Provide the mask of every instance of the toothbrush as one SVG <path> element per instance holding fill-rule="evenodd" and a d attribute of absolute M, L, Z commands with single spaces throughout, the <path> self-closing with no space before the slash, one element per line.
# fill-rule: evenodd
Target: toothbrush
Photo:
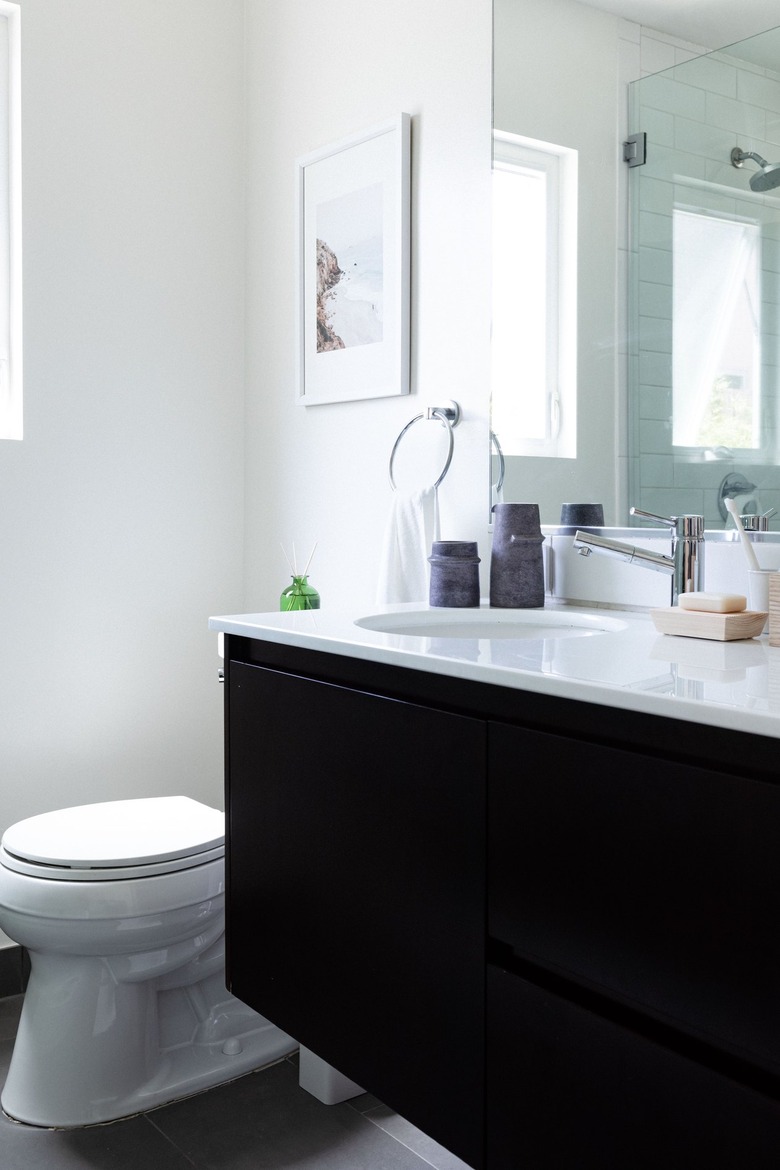
<path fill-rule="evenodd" d="M 744 552 L 748 563 L 749 569 L 756 571 L 760 569 L 752 544 L 744 529 L 735 500 L 730 497 L 726 497 L 724 502 L 727 509 L 733 517 L 742 542 Z"/>

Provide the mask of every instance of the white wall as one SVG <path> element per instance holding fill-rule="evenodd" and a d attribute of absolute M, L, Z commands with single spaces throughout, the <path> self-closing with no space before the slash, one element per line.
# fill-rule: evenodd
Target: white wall
<path fill-rule="evenodd" d="M 215 642 L 205 626 L 209 614 L 275 607 L 288 574 L 279 544 L 307 551 L 320 541 L 312 575 L 329 607 L 358 593 L 373 604 L 380 539 L 390 501 L 385 465 L 400 428 L 430 400 L 457 397 L 464 409 L 453 465 L 442 490 L 443 535 L 481 538 L 487 565 L 487 268 L 491 29 L 491 0 L 382 0 L 368 9 L 355 0 L 316 1 L 204 0 L 21 0 L 23 41 L 25 438 L 0 444 L 0 832 L 15 820 L 49 808 L 103 799 L 182 792 L 218 805 L 222 795 L 222 713 Z M 413 114 L 412 397 L 304 410 L 294 404 L 294 159 L 298 155 L 402 111 Z M 427 480 L 427 438 L 420 448 L 420 476 Z M 244 343 L 248 352 L 246 426 Z"/>
<path fill-rule="evenodd" d="M 386 468 L 391 448 L 402 427 L 428 403 L 454 397 L 463 407 L 452 466 L 440 490 L 443 538 L 477 539 L 487 566 L 489 273 L 488 269 L 491 69 L 491 0 L 383 0 L 368 6 L 360 0 L 298 0 L 283 4 L 252 3 L 247 5 L 249 212 L 247 348 L 247 420 L 246 605 L 249 610 L 273 609 L 290 576 L 280 546 L 295 546 L 300 561 L 319 542 L 310 577 L 328 608 L 361 600 L 373 606 L 382 534 L 391 500 Z M 401 111 L 412 114 L 412 396 L 305 408 L 295 404 L 295 158 L 389 118 Z M 425 486 L 438 473 L 441 454 L 438 423 L 418 423 L 408 437 L 416 464 L 402 486 Z"/>
<path fill-rule="evenodd" d="M 237 609 L 242 603 L 243 262 L 244 250 L 243 1 L 220 0 L 218 20 L 213 0 L 22 0 L 23 58 L 25 437 L 0 444 L 0 827 L 47 808 L 99 799 L 180 792 L 219 804 L 222 790 L 221 693 L 215 642 L 206 625 L 209 612 Z"/>

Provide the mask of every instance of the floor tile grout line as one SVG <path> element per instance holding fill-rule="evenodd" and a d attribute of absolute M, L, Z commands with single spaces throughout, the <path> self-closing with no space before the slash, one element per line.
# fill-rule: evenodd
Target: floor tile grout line
<path fill-rule="evenodd" d="M 198 1164 L 191 1159 L 170 1137 L 152 1118 L 150 1113 L 141 1114 L 145 1121 L 182 1157 L 186 1160 L 186 1162 L 197 1170 Z"/>
<path fill-rule="evenodd" d="M 409 1151 L 423 1163 L 428 1166 L 432 1167 L 432 1170 L 440 1170 L 436 1163 L 432 1162 L 421 1153 L 408 1144 L 399 1137 L 386 1129 L 366 1113 L 359 1113 L 362 1117 L 401 1146 Z"/>
<path fill-rule="evenodd" d="M 409 1152 L 423 1165 L 432 1167 L 432 1170 L 437 1170 L 435 1164 L 430 1162 L 421 1154 L 406 1143 L 380 1126 L 369 1118 L 363 1115 L 365 1120 L 401 1147 L 405 1149 Z"/>
<path fill-rule="evenodd" d="M 389 1136 L 401 1146 L 417 1157 L 425 1165 L 432 1167 L 432 1170 L 438 1170 L 435 1163 L 430 1162 L 426 1157 L 417 1150 L 414 1149 L 401 1139 L 390 1133 Z M 375 1123 L 377 1122 L 370 1122 L 387 1135 L 388 1131 Z M 367 1120 L 371 1120 L 369 1117 Z"/>
<path fill-rule="evenodd" d="M 440 1170 L 435 1163 L 431 1162 L 422 1154 L 409 1145 L 400 1138 L 380 1125 L 366 1114 L 358 1109 L 349 1102 L 344 1102 L 360 1117 L 374 1128 L 389 1138 L 399 1146 L 411 1153 L 422 1165 L 430 1167 L 434 1170 Z M 169 1145 L 193 1167 L 198 1170 L 198 1163 L 193 1161 L 169 1136 L 152 1118 L 151 1113 L 145 1113 L 141 1115 Z"/>

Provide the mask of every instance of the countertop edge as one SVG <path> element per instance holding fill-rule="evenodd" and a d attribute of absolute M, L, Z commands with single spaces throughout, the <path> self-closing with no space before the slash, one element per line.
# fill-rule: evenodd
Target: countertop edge
<path fill-rule="evenodd" d="M 209 618 L 209 630 L 320 652 L 371 661 L 377 663 L 571 700 L 586 702 L 614 709 L 643 713 L 780 739 L 780 692 L 778 696 L 778 711 L 754 709 L 685 695 L 658 693 L 611 683 L 492 664 L 486 664 L 390 645 L 388 636 L 352 627 L 351 615 L 329 615 L 325 625 L 334 623 L 338 630 L 317 627 L 320 613 L 219 615 Z M 655 634 L 646 616 L 633 612 L 611 611 L 612 616 L 624 617 L 631 625 L 637 621 L 644 623 L 641 633 L 643 640 L 663 638 L 664 644 L 689 643 L 693 640 Z M 765 639 L 756 639 L 757 654 L 778 655 L 778 684 L 780 688 L 780 649 L 769 648 Z M 684 645 L 678 648 L 683 656 L 689 648 Z"/>

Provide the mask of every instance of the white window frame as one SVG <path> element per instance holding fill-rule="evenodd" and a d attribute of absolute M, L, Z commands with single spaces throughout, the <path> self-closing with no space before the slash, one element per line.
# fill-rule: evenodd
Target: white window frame
<path fill-rule="evenodd" d="M 522 419 L 503 428 L 498 409 L 493 422 L 505 454 L 576 459 L 577 405 L 577 203 L 578 159 L 577 150 L 501 131 L 493 131 L 493 169 L 502 171 L 543 174 L 546 181 L 546 209 L 545 338 L 523 337 L 522 322 L 518 320 L 517 358 L 508 377 L 503 374 L 504 385 L 514 383 L 521 417 L 523 396 L 532 392 L 524 378 L 523 349 L 528 346 L 545 345 L 546 382 L 537 391 L 544 394 L 545 433 L 543 437 L 532 438 L 522 433 Z M 494 265 L 501 255 L 501 241 L 494 236 Z M 522 278 L 522 261 L 516 263 L 518 277 Z M 494 364 L 494 378 L 503 377 Z M 494 363 L 498 358 L 494 346 Z"/>
<path fill-rule="evenodd" d="M 0 51 L 0 129 L 0 162 L 0 438 L 21 440 L 23 435 L 22 386 L 22 258 L 21 125 L 21 12 L 18 4 L 0 0 L 0 18 L 7 33 Z"/>

